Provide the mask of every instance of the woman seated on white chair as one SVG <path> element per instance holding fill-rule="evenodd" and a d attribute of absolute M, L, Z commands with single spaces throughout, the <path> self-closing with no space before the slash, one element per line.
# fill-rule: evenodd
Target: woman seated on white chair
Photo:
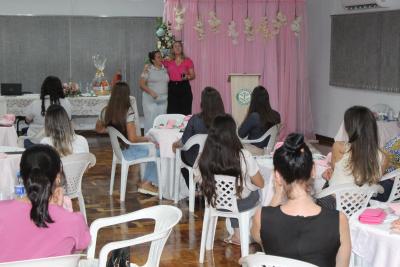
<path fill-rule="evenodd" d="M 216 116 L 209 131 L 207 139 L 202 153 L 198 160 L 197 165 L 195 162 L 194 175 L 196 180 L 201 180 L 201 185 L 202 191 L 209 205 L 215 206 L 216 191 L 214 175 L 226 175 L 236 177 L 236 182 L 237 202 L 239 211 L 249 209 L 255 206 L 259 200 L 259 189 L 264 187 L 264 180 L 259 171 L 257 163 L 249 151 L 244 149 L 236 133 L 236 124 L 233 118 L 227 114 Z M 226 238 L 224 242 L 240 245 L 239 223 L 237 219 L 231 219 L 231 224 L 234 230 L 233 236 Z"/>
<path fill-rule="evenodd" d="M 75 134 L 74 130 L 72 126 L 67 113 L 61 105 L 53 104 L 47 110 L 45 118 L 45 136 L 40 143 L 45 144 L 52 146 L 57 150 L 61 157 L 67 156 L 71 154 L 82 153 L 89 153 L 89 148 L 88 143 L 85 137 Z"/>
<path fill-rule="evenodd" d="M 65 255 L 86 249 L 90 242 L 90 235 L 88 227 L 82 214 L 68 211 L 63 208 L 63 190 L 61 186 L 64 178 L 62 174 L 61 160 L 57 152 L 51 147 L 47 145 L 34 145 L 23 152 L 20 164 L 20 171 L 27 196 L 7 201 L 0 201 L 0 262 L 4 262 Z"/>
<path fill-rule="evenodd" d="M 379 147 L 378 134 L 376 119 L 374 115 L 368 108 L 361 106 L 354 106 L 345 111 L 344 117 L 344 126 L 349 139 L 348 142 L 337 141 L 333 144 L 332 151 L 331 169 L 326 170 L 323 176 L 328 182 L 329 186 L 333 186 L 342 184 L 353 183 L 359 186 L 366 184 L 377 184 L 382 176 L 387 165 L 387 158 L 384 153 Z M 329 196 L 324 198 L 319 199 L 318 202 L 322 206 L 334 209 L 336 208 L 336 202 L 333 196 Z"/>
<path fill-rule="evenodd" d="M 137 135 L 136 130 L 136 116 L 130 102 L 130 89 L 128 84 L 124 82 L 117 82 L 112 89 L 109 102 L 106 108 L 101 112 L 100 117 L 96 124 L 96 132 L 102 133 L 106 133 L 106 127 L 111 126 L 115 128 L 131 142 L 133 143 L 150 142 L 150 138 L 143 136 Z M 155 162 L 146 163 L 146 168 L 143 180 L 137 192 L 158 196 L 158 188 L 152 184 L 157 184 L 157 171 Z M 127 160 L 132 160 L 148 156 L 149 154 L 149 150 L 147 146 L 129 146 L 127 147 L 123 147 L 122 153 Z"/>
<path fill-rule="evenodd" d="M 286 139 L 283 146 L 276 150 L 273 157 L 275 191 L 270 206 L 259 209 L 253 218 L 253 223 L 251 231 L 253 238 L 262 245 L 266 254 L 291 258 L 309 262 L 321 267 L 348 267 L 351 250 L 349 228 L 346 216 L 341 212 L 324 208 L 315 204 L 310 194 L 315 172 L 312 155 L 301 134 L 290 134 Z"/>
<path fill-rule="evenodd" d="M 266 89 L 262 86 L 258 86 L 254 88 L 251 96 L 251 100 L 247 115 L 238 130 L 238 133 L 241 138 L 245 138 L 246 137 L 250 140 L 258 139 L 269 129 L 275 125 L 281 122 L 280 114 L 276 111 L 272 109 L 269 99 L 269 95 Z M 267 146 L 269 141 L 270 137 L 267 137 L 263 142 L 251 144 L 245 144 L 245 148 L 250 151 L 254 155 L 260 155 L 264 154 L 263 148 Z"/>

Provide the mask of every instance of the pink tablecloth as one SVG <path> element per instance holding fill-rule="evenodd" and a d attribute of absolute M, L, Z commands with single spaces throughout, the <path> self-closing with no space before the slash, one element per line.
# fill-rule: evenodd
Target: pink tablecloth
<path fill-rule="evenodd" d="M 400 130 L 399 123 L 398 121 L 379 121 L 377 122 L 378 130 L 379 143 L 380 147 L 382 147 L 391 139 L 400 134 Z M 338 132 L 335 137 L 335 141 L 348 141 L 348 136 L 346 132 L 344 127 L 344 123 L 342 122 L 338 131 Z"/>
<path fill-rule="evenodd" d="M 13 198 L 14 189 L 14 185 L 16 180 L 16 174 L 19 169 L 20 160 L 21 158 L 21 154 L 17 154 L 15 155 L 6 155 L 6 157 L 0 159 L 0 200 L 10 199 Z"/>
<path fill-rule="evenodd" d="M 359 214 L 363 213 L 363 209 L 356 214 L 353 215 L 349 222 L 351 231 L 352 251 L 358 264 L 357 266 L 364 267 L 396 267 L 400 266 L 400 255 L 399 250 L 400 238 L 400 234 L 395 234 L 390 232 L 390 223 L 397 218 L 390 214 L 386 219 L 383 224 L 373 225 L 363 224 L 358 221 Z M 380 207 L 387 208 L 383 206 Z"/>
<path fill-rule="evenodd" d="M 0 127 L 0 146 L 8 146 L 17 147 L 18 145 L 17 143 L 18 137 L 15 129 L 14 126 L 10 126 L 12 127 Z"/>

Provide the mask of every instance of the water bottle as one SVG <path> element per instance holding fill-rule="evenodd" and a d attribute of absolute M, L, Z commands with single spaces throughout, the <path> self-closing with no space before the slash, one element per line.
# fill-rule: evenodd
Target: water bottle
<path fill-rule="evenodd" d="M 22 178 L 19 171 L 18 171 L 16 175 L 17 179 L 16 177 L 15 190 L 15 197 L 18 198 L 23 198 L 25 195 L 25 189 L 22 180 Z"/>

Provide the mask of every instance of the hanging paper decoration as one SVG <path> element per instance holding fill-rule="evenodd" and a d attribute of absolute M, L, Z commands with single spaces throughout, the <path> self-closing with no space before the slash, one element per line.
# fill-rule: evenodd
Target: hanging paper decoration
<path fill-rule="evenodd" d="M 273 35 L 270 28 L 270 23 L 267 16 L 265 16 L 261 18 L 261 21 L 258 27 L 257 31 L 260 32 L 261 32 L 262 37 L 266 40 L 271 40 L 273 36 Z"/>
<path fill-rule="evenodd" d="M 297 4 L 295 0 L 295 17 L 292 23 L 291 24 L 291 29 L 294 33 L 294 34 L 297 38 L 300 34 L 301 29 L 301 25 L 302 17 L 297 15 Z"/>
<path fill-rule="evenodd" d="M 247 14 L 245 19 L 244 20 L 244 32 L 247 41 L 253 41 L 254 39 L 254 29 L 253 24 L 251 18 L 249 18 L 248 13 L 248 0 L 247 1 Z"/>
<path fill-rule="evenodd" d="M 209 13 L 210 19 L 208 21 L 212 32 L 216 33 L 219 32 L 219 27 L 221 24 L 221 20 L 217 17 L 216 4 L 216 0 L 214 0 L 214 11 L 210 11 Z"/>
<path fill-rule="evenodd" d="M 275 35 L 279 34 L 281 28 L 287 24 L 287 19 L 285 15 L 280 11 L 280 0 L 278 3 L 278 11 L 276 15 L 276 18 L 273 20 L 272 25 L 273 27 L 272 34 Z"/>
<path fill-rule="evenodd" d="M 175 14 L 174 18 L 175 22 L 175 26 L 174 29 L 178 31 L 180 31 L 183 29 L 184 21 L 184 15 L 186 11 L 186 9 L 181 5 L 180 0 L 175 8 L 174 6 L 174 14 Z"/>
<path fill-rule="evenodd" d="M 201 19 L 199 8 L 199 0 L 197 0 L 197 20 L 195 26 L 193 27 L 197 34 L 197 39 L 199 40 L 203 40 L 205 36 L 205 32 L 204 25 Z"/>
<path fill-rule="evenodd" d="M 228 28 L 228 36 L 232 39 L 232 43 L 235 45 L 239 44 L 237 39 L 239 35 L 239 33 L 236 29 L 236 24 L 234 20 L 233 19 L 230 23 L 229 21 Z"/>

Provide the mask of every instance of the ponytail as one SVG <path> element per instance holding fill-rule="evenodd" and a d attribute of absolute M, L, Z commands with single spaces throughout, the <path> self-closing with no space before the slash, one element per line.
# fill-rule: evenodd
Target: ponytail
<path fill-rule="evenodd" d="M 30 217 L 37 227 L 46 228 L 48 227 L 46 223 L 53 223 L 53 221 L 49 214 L 48 208 L 49 200 L 52 194 L 52 185 L 49 181 L 45 174 L 41 172 L 40 168 L 34 166 L 31 171 L 25 185 L 27 192 L 28 197 L 31 202 L 32 206 L 30 213 Z"/>
<path fill-rule="evenodd" d="M 61 168 L 61 161 L 58 153 L 51 147 L 47 145 L 36 145 L 25 150 L 21 157 L 20 168 L 21 174 L 27 194 L 27 196 L 31 203 L 32 207 L 30 213 L 30 217 L 37 227 L 42 228 L 48 228 L 48 223 L 52 223 L 54 222 L 49 213 L 49 201 L 52 195 L 53 186 L 57 176 L 60 172 Z"/>

